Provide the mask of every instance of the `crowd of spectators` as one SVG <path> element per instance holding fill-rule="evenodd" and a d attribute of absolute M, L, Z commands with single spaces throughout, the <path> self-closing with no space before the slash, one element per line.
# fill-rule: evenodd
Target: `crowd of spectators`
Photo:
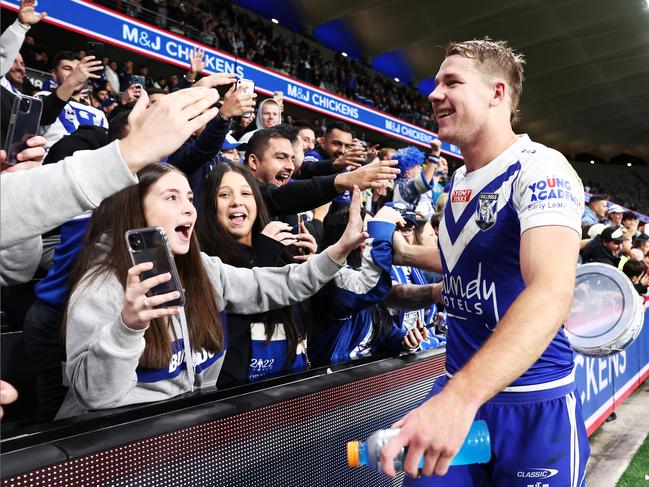
<path fill-rule="evenodd" d="M 2 158 L 2 243 L 3 326 L 23 331 L 25 351 L 34 370 L 37 404 L 31 404 L 34 417 L 48 419 L 173 397 L 191 390 L 221 388 L 379 353 L 409 353 L 443 344 L 443 311 L 437 308 L 440 287 L 416 270 L 392 264 L 394 233 L 406 243 L 435 246 L 436 232 L 430 221 L 439 219 L 449 171 L 436 140 L 427 154 L 414 147 L 401 149 L 370 147 L 345 124 L 328 120 L 319 128 L 287 116 L 280 97 L 257 102 L 257 95 L 238 86 L 232 73 L 201 77 L 203 52 L 196 49 L 190 70 L 168 84 L 155 79 L 145 66 L 95 57 L 88 44 L 76 50 L 42 54 L 30 29 L 40 21 L 32 0 L 22 0 L 18 18 L 2 35 L 2 137 L 9 131 L 12 111 L 30 94 L 44 104 L 38 132 L 14 161 Z M 164 228 L 184 292 L 184 306 L 159 306 L 180 297 L 180 291 L 160 296 L 146 292 L 167 279 L 165 274 L 144 278 L 150 264 L 132 265 L 124 237 L 125 231 L 150 226 Z M 48 60 L 52 77 L 37 89 L 29 83 L 20 49 L 31 64 Z M 27 300 L 27 313 L 18 313 L 11 305 Z M 21 283 L 32 283 L 38 279 L 26 295 Z"/>
<path fill-rule="evenodd" d="M 645 300 L 649 300 L 649 236 L 646 232 L 645 223 L 639 219 L 637 214 L 614 203 L 610 203 L 608 196 L 600 194 L 591 195 L 585 207 L 582 219 L 583 240 L 580 254 L 584 263 L 596 262 L 613 266 L 619 269 L 627 275 L 637 291 Z"/>
<path fill-rule="evenodd" d="M 388 113 L 424 128 L 436 131 L 435 119 L 429 114 L 427 97 L 413 87 L 400 84 L 393 79 L 371 69 L 369 62 L 352 60 L 339 53 L 328 52 L 303 36 L 287 31 L 278 31 L 269 20 L 252 15 L 242 8 L 235 8 L 230 0 L 211 1 L 205 0 L 100 0 L 102 4 L 108 5 L 135 18 L 150 22 L 179 34 L 268 68 L 296 78 L 336 94 Z"/>
<path fill-rule="evenodd" d="M 47 54 L 37 46 L 29 28 L 39 22 L 32 0 L 24 0 L 16 22 L 3 34 L 2 135 L 6 134 L 14 101 L 35 93 L 44 105 L 39 131 L 13 165 L 3 165 L 1 254 L 3 291 L 40 275 L 25 317 L 9 309 L 13 299 L 3 299 L 3 320 L 24 331 L 25 345 L 35 370 L 39 417 L 47 419 L 163 399 L 198 389 L 224 388 L 282 374 L 383 353 L 410 353 L 445 343 L 440 276 L 398 264 L 399 245 L 422 245 L 422 251 L 433 252 L 449 189 L 449 166 L 436 139 L 427 150 L 370 146 L 344 123 L 325 120 L 317 127 L 291 117 L 279 96 L 258 102 L 256 94 L 237 87 L 233 74 L 201 76 L 203 51 L 195 50 L 189 71 L 163 80 L 131 60 L 97 59 L 85 49 Z M 355 67 L 340 57 L 336 73 L 314 68 L 322 61 L 289 55 L 296 43 L 275 39 L 267 27 L 244 19 L 223 2 L 175 2 L 116 3 L 131 15 L 139 15 L 138 7 L 156 8 L 161 18 L 169 15 L 204 32 L 211 21 L 240 55 L 272 51 L 276 61 L 299 58 L 303 77 L 347 86 L 349 97 L 363 90 L 348 80 Z M 590 246 L 601 245 L 613 265 L 622 266 L 641 293 L 646 290 L 649 249 L 638 219 L 608 207 L 606 198 L 592 197 L 585 218 L 584 260 L 588 260 Z M 183 308 L 159 306 L 181 297 L 180 289 L 162 296 L 146 293 L 172 276 L 145 277 L 149 264 L 132 265 L 124 236 L 126 230 L 150 226 L 164 227 L 185 293 Z M 25 78 L 25 62 L 48 64 L 53 76 L 37 94 Z M 400 93 L 386 92 L 384 101 L 401 105 L 407 105 Z M 618 224 L 596 235 L 595 225 L 610 223 Z M 242 22 L 238 29 L 226 29 L 228 22 Z M 430 113 L 428 105 L 408 109 Z"/>

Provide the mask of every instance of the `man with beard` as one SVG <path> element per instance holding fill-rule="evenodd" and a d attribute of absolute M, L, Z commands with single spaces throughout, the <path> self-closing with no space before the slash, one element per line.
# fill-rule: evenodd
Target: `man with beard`
<path fill-rule="evenodd" d="M 629 240 L 624 235 L 623 231 L 620 227 L 614 226 L 609 226 L 604 229 L 600 235 L 596 235 L 583 249 L 581 252 L 585 263 L 596 262 L 607 264 L 617 267 L 620 260 L 620 251 L 625 240 Z"/>
<path fill-rule="evenodd" d="M 357 168 L 365 162 L 366 150 L 362 147 L 354 144 L 351 129 L 346 123 L 335 121 L 328 124 L 321 144 L 314 149 L 305 153 L 305 157 L 302 165 L 300 169 L 300 179 L 307 179 L 314 176 L 328 175 L 343 171 L 348 167 L 351 169 Z"/>

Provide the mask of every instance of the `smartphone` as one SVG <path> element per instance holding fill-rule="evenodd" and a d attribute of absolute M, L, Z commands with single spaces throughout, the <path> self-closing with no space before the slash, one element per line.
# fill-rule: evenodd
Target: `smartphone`
<path fill-rule="evenodd" d="M 255 89 L 255 84 L 253 80 L 242 78 L 237 78 L 236 85 L 236 90 L 241 89 L 246 93 L 253 94 Z M 242 118 L 250 118 L 253 114 L 253 112 L 249 112 L 242 115 Z"/>
<path fill-rule="evenodd" d="M 90 56 L 91 55 L 95 56 L 95 60 L 103 60 L 104 56 L 104 43 L 97 41 L 87 41 L 85 45 L 85 49 L 86 55 Z"/>
<path fill-rule="evenodd" d="M 153 268 L 141 274 L 141 281 L 164 273 L 170 273 L 172 279 L 153 288 L 147 293 L 148 297 L 164 294 L 175 291 L 180 292 L 180 297 L 156 307 L 163 308 L 175 306 L 185 306 L 185 296 L 173 257 L 169 248 L 168 240 L 164 229 L 160 227 L 149 227 L 129 230 L 125 234 L 130 256 L 134 265 L 149 262 L 153 262 Z"/>
<path fill-rule="evenodd" d="M 143 88 L 144 88 L 146 80 L 144 76 L 138 75 L 131 75 L 130 85 L 138 85 L 138 84 Z"/>
<path fill-rule="evenodd" d="M 28 96 L 16 96 L 14 101 L 9 119 L 9 124 L 5 141 L 4 149 L 8 155 L 5 164 L 10 165 L 14 165 L 19 162 L 16 157 L 19 153 L 27 148 L 26 141 L 37 134 L 43 107 L 42 99 Z"/>

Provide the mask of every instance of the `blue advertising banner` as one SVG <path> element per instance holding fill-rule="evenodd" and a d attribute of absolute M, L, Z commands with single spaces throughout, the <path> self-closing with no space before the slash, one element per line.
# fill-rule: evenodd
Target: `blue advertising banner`
<path fill-rule="evenodd" d="M 596 358 L 575 354 L 575 379 L 582 402 L 583 414 L 589 435 L 599 427 L 611 413 L 615 409 L 649 376 L 649 310 L 645 309 L 645 319 L 643 328 L 638 338 L 625 350 L 613 355 L 602 358 Z"/>
<path fill-rule="evenodd" d="M 179 66 L 188 67 L 192 49 L 199 46 L 205 50 L 206 73 L 229 72 L 255 81 L 257 91 L 271 96 L 274 91 L 283 91 L 285 101 L 361 126 L 410 143 L 426 146 L 437 137 L 434 133 L 394 117 L 335 95 L 297 80 L 182 37 L 102 7 L 80 0 L 39 0 L 37 10 L 49 12 L 45 21 L 76 32 Z M 459 147 L 444 142 L 441 149 L 447 154 L 462 159 Z M 2 6 L 14 10 L 18 8 L 18 1 L 0 0 Z"/>

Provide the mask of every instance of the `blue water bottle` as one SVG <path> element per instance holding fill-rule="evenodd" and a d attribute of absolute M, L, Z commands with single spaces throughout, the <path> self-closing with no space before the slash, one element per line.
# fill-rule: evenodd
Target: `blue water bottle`
<path fill-rule="evenodd" d="M 399 429 L 385 429 L 374 432 L 366 441 L 352 441 L 347 444 L 348 465 L 351 467 L 368 466 L 380 472 L 380 455 L 382 447 L 391 439 L 399 433 Z M 490 436 L 486 422 L 481 419 L 473 422 L 461 448 L 449 465 L 463 465 L 487 463 L 491 458 Z M 395 472 L 403 471 L 403 463 L 407 449 L 403 448 L 394 460 Z M 419 468 L 423 469 L 424 457 L 420 461 Z"/>

